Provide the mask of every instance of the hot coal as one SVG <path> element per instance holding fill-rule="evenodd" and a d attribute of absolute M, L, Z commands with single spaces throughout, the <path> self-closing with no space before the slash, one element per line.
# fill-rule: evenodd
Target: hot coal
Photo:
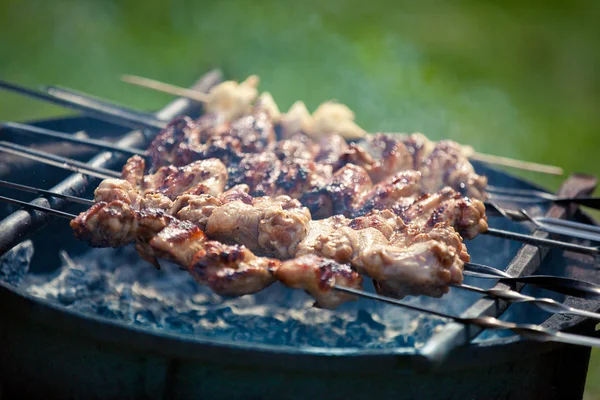
<path fill-rule="evenodd" d="M 69 309 L 113 319 L 148 328 L 218 340 L 299 346 L 332 347 L 346 348 L 353 347 L 391 347 L 420 346 L 436 327 L 444 322 L 390 306 L 363 301 L 348 304 L 335 311 L 314 308 L 309 296 L 300 291 L 294 291 L 277 284 L 257 294 L 233 299 L 222 298 L 196 283 L 188 273 L 166 263 L 159 272 L 140 259 L 131 247 L 118 250 L 95 249 L 75 259 L 64 256 L 64 264 L 51 276 L 29 275 L 22 285 L 27 292 L 60 304 Z"/>
<path fill-rule="evenodd" d="M 19 286 L 19 285 L 29 270 L 30 261 L 34 252 L 34 247 L 32 241 L 28 240 L 21 243 L 14 247 L 3 256 L 0 259 L 0 280 L 8 283 L 14 286 Z"/>

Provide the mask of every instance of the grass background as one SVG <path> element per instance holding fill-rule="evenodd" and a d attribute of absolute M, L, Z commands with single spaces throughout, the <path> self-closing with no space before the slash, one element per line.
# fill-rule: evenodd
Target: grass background
<path fill-rule="evenodd" d="M 158 109 L 171 97 L 119 83 L 120 73 L 138 74 L 186 86 L 210 68 L 221 67 L 228 77 L 238 79 L 253 73 L 260 75 L 263 89 L 271 92 L 283 110 L 300 98 L 312 109 L 323 100 L 338 99 L 356 111 L 358 122 L 369 131 L 420 131 L 435 139 L 448 138 L 473 145 L 479 151 L 559 165 L 569 173 L 585 171 L 599 176 L 600 127 L 600 2 L 472 1 L 439 2 L 306 0 L 302 1 L 219 1 L 13 0 L 0 0 L 0 78 L 28 85 L 55 84 L 67 86 L 145 110 Z M 24 120 L 66 114 L 64 109 L 0 92 L 0 120 Z M 587 399 L 600 399 L 600 352 L 594 351 L 585 394 Z M 561 179 L 533 174 L 521 174 L 556 189 Z"/>

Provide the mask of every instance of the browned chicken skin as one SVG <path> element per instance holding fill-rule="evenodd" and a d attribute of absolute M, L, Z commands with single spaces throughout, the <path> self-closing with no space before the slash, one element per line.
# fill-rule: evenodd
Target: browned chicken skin
<path fill-rule="evenodd" d="M 349 265 L 338 263 L 332 260 L 319 257 L 315 255 L 307 255 L 283 262 L 279 268 L 275 271 L 275 275 L 278 280 L 288 287 L 295 289 L 303 289 L 312 296 L 316 300 L 315 306 L 328 309 L 334 309 L 346 302 L 356 300 L 356 297 L 345 293 L 334 290 L 333 286 L 337 284 L 341 286 L 357 289 L 362 289 L 362 283 L 363 279 L 361 275 L 351 269 Z"/>

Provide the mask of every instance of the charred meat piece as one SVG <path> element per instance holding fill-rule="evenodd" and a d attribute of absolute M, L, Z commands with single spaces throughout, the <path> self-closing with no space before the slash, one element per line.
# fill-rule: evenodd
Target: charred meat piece
<path fill-rule="evenodd" d="M 389 134 L 379 134 L 368 135 L 361 145 L 374 161 L 365 168 L 369 174 L 374 183 L 379 182 L 392 175 L 398 172 L 411 169 L 413 164 L 413 158 L 411 153 L 401 140 L 400 136 Z"/>
<path fill-rule="evenodd" d="M 424 135 L 420 133 L 414 133 L 410 135 L 397 135 L 400 138 L 412 157 L 412 164 L 410 168 L 415 170 L 419 170 L 425 159 L 431 152 L 435 144 L 431 141 Z M 392 135 L 396 136 L 396 134 Z"/>
<path fill-rule="evenodd" d="M 334 309 L 346 302 L 356 300 L 355 296 L 340 292 L 333 289 L 336 284 L 341 286 L 358 289 L 362 289 L 362 276 L 353 270 L 347 264 L 341 264 L 329 259 L 325 259 L 314 255 L 308 255 L 283 262 L 279 268 L 275 271 L 275 275 L 285 286 L 295 289 L 303 289 L 316 300 L 315 306 L 328 309 Z"/>
<path fill-rule="evenodd" d="M 320 147 L 306 135 L 301 133 L 296 133 L 288 139 L 280 140 L 272 144 L 271 149 L 281 161 L 292 163 L 298 160 L 314 160 Z"/>
<path fill-rule="evenodd" d="M 340 159 L 345 153 L 348 150 L 349 146 L 346 141 L 342 136 L 334 134 L 320 138 L 318 142 L 319 150 L 314 160 L 322 164 L 336 166 L 336 168 L 340 166 Z"/>
<path fill-rule="evenodd" d="M 281 171 L 282 163 L 273 152 L 267 152 L 252 154 L 248 154 L 243 157 L 237 166 L 228 168 L 229 176 L 229 187 L 242 184 L 248 185 L 251 195 L 256 196 L 262 196 L 273 195 L 276 190 L 276 183 Z"/>
<path fill-rule="evenodd" d="M 286 162 L 282 163 L 279 175 L 274 184 L 273 195 L 287 195 L 293 198 L 300 198 L 303 194 L 319 185 L 321 181 L 315 168 L 314 162 L 307 160 L 298 159 L 293 163 Z"/>
<path fill-rule="evenodd" d="M 162 193 L 150 193 L 145 195 L 141 198 L 139 210 L 149 209 L 156 209 L 166 211 L 170 210 L 173 206 L 173 201 Z"/>
<path fill-rule="evenodd" d="M 271 119 L 267 113 L 260 109 L 252 114 L 239 118 L 231 123 L 231 129 L 226 135 L 230 136 L 240 141 L 242 151 L 246 153 L 259 153 L 267 149 L 276 140 L 274 128 Z"/>
<path fill-rule="evenodd" d="M 468 239 L 472 239 L 479 234 L 487 231 L 487 218 L 485 214 L 485 206 L 481 201 L 464 197 L 450 188 L 444 188 L 439 192 L 431 194 L 425 194 L 420 197 L 412 204 L 406 208 L 396 210 L 407 224 L 416 223 L 431 228 L 440 222 L 448 222 L 455 230 Z"/>
<path fill-rule="evenodd" d="M 392 211 L 388 209 L 383 210 L 374 210 L 363 216 L 352 219 L 348 224 L 349 227 L 355 230 L 360 230 L 368 228 L 373 228 L 381 232 L 386 239 L 390 240 L 394 234 L 405 230 L 406 226 L 402 219 Z"/>
<path fill-rule="evenodd" d="M 230 128 L 230 124 L 223 113 L 209 112 L 204 114 L 194 121 L 195 128 L 194 132 L 198 134 L 197 143 L 205 143 L 228 132 Z"/>
<path fill-rule="evenodd" d="M 354 208 L 353 216 L 361 216 L 366 214 L 373 210 L 380 210 L 405 207 L 413 203 L 415 199 L 421 195 L 421 188 L 420 184 L 421 176 L 418 171 L 406 170 L 395 174 L 377 184 L 369 191 L 361 195 Z"/>
<path fill-rule="evenodd" d="M 301 241 L 297 247 L 296 256 L 302 256 L 315 254 L 324 241 L 336 231 L 349 224 L 351 222 L 346 217 L 339 215 L 320 220 L 310 220 L 308 233 L 305 238 Z M 347 256 L 341 255 L 337 256 L 330 253 L 330 258 L 339 259 L 348 258 L 346 250 L 341 253 Z"/>
<path fill-rule="evenodd" d="M 229 245 L 215 241 L 206 241 L 198 252 L 196 252 L 189 267 L 189 271 L 198 282 L 206 284 L 217 294 L 225 296 L 240 296 L 257 292 L 272 284 L 275 280 L 273 273 L 279 266 L 280 260 L 263 257 L 258 257 L 245 247 L 238 245 Z"/>
<path fill-rule="evenodd" d="M 285 196 L 280 196 L 275 198 L 264 197 L 254 199 L 251 204 L 238 200 L 232 201 L 214 209 L 207 221 L 206 232 L 209 237 L 228 242 L 238 243 L 246 246 L 257 253 L 276 256 L 282 260 L 294 256 L 297 246 L 304 238 L 308 232 L 311 217 L 309 211 L 297 201 Z"/>
<path fill-rule="evenodd" d="M 208 219 L 217 208 L 222 206 L 222 202 L 218 198 L 211 195 L 191 195 L 187 194 L 178 197 L 169 209 L 169 213 L 181 220 L 189 221 L 197 225 L 200 229 L 205 230 Z"/>
<path fill-rule="evenodd" d="M 164 210 L 152 208 L 148 208 L 137 211 L 137 224 L 135 234 L 135 248 L 141 258 L 147 261 L 153 265 L 158 269 L 160 268 L 154 248 L 150 245 L 150 241 L 161 231 L 169 225 L 178 222 L 175 218 L 165 212 Z"/>
<path fill-rule="evenodd" d="M 464 154 L 461 146 L 457 143 L 445 140 L 437 143 L 430 154 L 421 163 L 419 169 L 422 174 L 422 184 L 424 193 L 431 193 L 436 191 L 445 186 L 449 186 L 458 191 L 474 199 L 485 200 L 487 196 L 485 189 L 487 185 L 487 177 L 476 174 L 472 165 Z"/>
<path fill-rule="evenodd" d="M 137 220 L 135 210 L 127 203 L 120 200 L 115 200 L 108 203 L 104 202 L 97 203 L 71 221 L 70 224 L 76 238 L 87 242 L 92 247 L 122 247 L 134 241 L 137 228 Z"/>
<path fill-rule="evenodd" d="M 203 145 L 198 154 L 198 159 L 208 159 L 213 158 L 219 160 L 229 167 L 234 167 L 239 163 L 243 156 L 241 144 L 239 139 L 226 135 L 220 135 L 209 138 L 207 142 Z"/>
<path fill-rule="evenodd" d="M 126 180 L 134 189 L 141 190 L 143 185 L 143 181 L 146 169 L 146 162 L 142 157 L 138 155 L 134 155 L 128 159 L 122 169 L 121 175 L 123 180 Z"/>
<path fill-rule="evenodd" d="M 223 163 L 215 159 L 207 159 L 194 162 L 179 168 L 166 176 L 161 185 L 153 191 L 163 194 L 173 200 L 179 195 L 188 193 L 197 195 L 204 194 L 218 195 L 222 193 L 227 183 L 228 177 L 227 170 Z"/>
<path fill-rule="evenodd" d="M 314 218 L 323 218 L 333 215 L 340 214 L 348 216 L 353 214 L 358 199 L 366 192 L 371 189 L 372 183 L 366 171 L 362 168 L 352 164 L 348 164 L 336 172 L 325 187 L 318 188 L 306 193 L 302 196 L 301 201 L 311 212 Z"/>
<path fill-rule="evenodd" d="M 116 200 L 120 200 L 134 208 L 138 207 L 141 200 L 141 197 L 138 192 L 128 181 L 120 179 L 109 178 L 102 181 L 94 192 L 94 201 L 97 203 L 101 202 L 108 203 Z"/>
<path fill-rule="evenodd" d="M 413 241 L 409 242 L 407 246 L 400 247 L 389 245 L 385 246 L 375 245 L 363 248 L 353 260 L 352 264 L 359 272 L 367 275 L 374 279 L 377 291 L 381 294 L 397 298 L 402 298 L 408 295 L 426 295 L 434 297 L 440 297 L 449 291 L 449 285 L 461 283 L 464 263 L 456 249 L 426 233 L 422 233 Z"/>
<path fill-rule="evenodd" d="M 152 158 L 152 164 L 153 168 L 157 168 L 162 165 L 172 165 L 179 166 L 188 164 L 197 159 L 196 155 L 200 149 L 201 142 L 200 138 L 201 134 L 197 124 L 190 118 L 186 116 L 180 116 L 172 120 L 165 129 L 160 132 L 147 148 Z"/>
<path fill-rule="evenodd" d="M 192 262 L 194 254 L 200 250 L 206 241 L 206 237 L 203 231 L 190 221 L 179 221 L 177 220 L 172 223 L 163 229 L 148 242 L 153 250 L 156 257 L 163 258 L 175 263 L 185 268 Z"/>

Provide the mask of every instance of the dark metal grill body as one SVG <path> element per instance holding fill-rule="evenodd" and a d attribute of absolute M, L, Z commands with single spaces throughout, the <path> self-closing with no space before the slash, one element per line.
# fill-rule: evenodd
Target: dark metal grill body
<path fill-rule="evenodd" d="M 31 296 L 4 282 L 0 282 L 0 398 L 26 397 L 71 398 L 261 399 L 265 398 L 316 399 L 386 398 L 401 399 L 478 399 L 499 398 L 524 399 L 578 398 L 582 396 L 590 349 L 523 341 L 514 337 L 469 343 L 479 332 L 476 328 L 450 324 L 429 340 L 423 349 L 407 348 L 373 349 L 322 349 L 215 341 L 136 327 L 113 320 L 67 310 L 55 304 Z M 57 249 L 82 245 L 73 243 L 68 225 L 61 221 L 51 221 L 42 214 L 18 211 L 0 223 L 0 247 L 5 251 L 32 234 L 36 250 L 33 265 L 56 265 Z M 578 261 L 554 252 L 547 253 L 531 246 L 523 246 L 507 270 L 514 274 L 530 274 L 539 268 L 543 260 L 558 270 Z M 65 131 L 85 130 L 92 135 L 121 136 L 126 130 L 87 118 L 69 118 L 40 123 L 45 127 Z M 0 169 L 0 175 L 16 177 L 23 183 L 58 182 L 64 177 L 40 166 L 10 164 L 7 170 Z M 545 326 L 589 334 L 594 331 L 594 324 L 583 319 L 554 316 L 545 322 Z M 500 315 L 508 305 L 490 300 L 480 300 L 467 311 L 472 315 Z M 61 191 L 76 195 L 90 195 L 90 187 L 82 179 L 72 176 L 58 186 Z M 493 182 L 501 180 L 514 187 L 527 188 L 531 185 L 503 173 L 480 166 Z M 198 111 L 194 104 L 180 99 L 161 114 L 163 118 Z M 92 154 L 75 146 L 57 147 L 55 152 L 73 152 L 83 158 Z M 97 164 L 117 165 L 124 157 L 109 157 L 105 154 L 95 158 Z M 139 147 L 145 138 L 138 132 L 127 135 L 126 144 Z M 569 212 L 577 219 L 591 221 L 577 210 L 553 210 L 562 216 Z M 582 302 L 569 298 L 570 302 L 582 308 L 597 309 L 598 303 Z M 580 191 L 591 190 L 590 182 L 584 179 L 574 182 Z M 64 206 L 60 201 L 52 201 L 55 207 Z M 33 232 L 47 223 L 47 228 Z"/>

